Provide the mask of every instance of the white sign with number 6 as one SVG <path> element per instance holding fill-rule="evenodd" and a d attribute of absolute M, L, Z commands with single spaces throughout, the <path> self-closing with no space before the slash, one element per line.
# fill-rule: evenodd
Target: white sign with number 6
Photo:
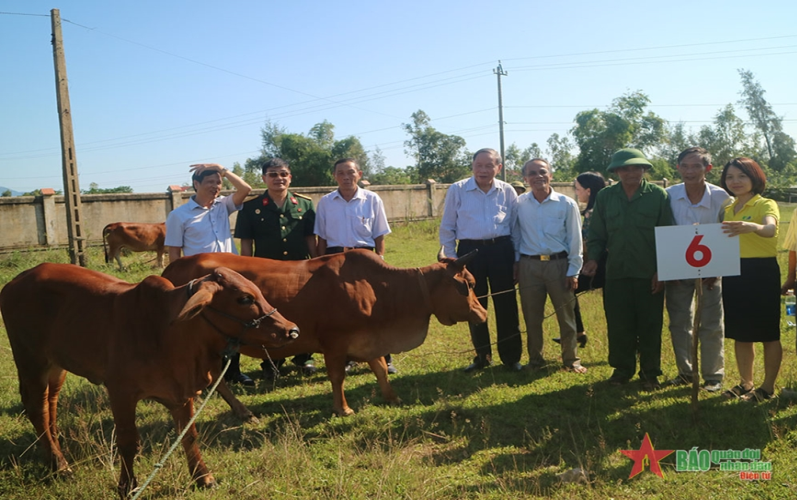
<path fill-rule="evenodd" d="M 701 224 L 703 225 L 655 227 L 658 278 L 660 281 L 740 275 L 740 252 L 738 236 L 730 237 L 722 232 L 722 224 Z"/>

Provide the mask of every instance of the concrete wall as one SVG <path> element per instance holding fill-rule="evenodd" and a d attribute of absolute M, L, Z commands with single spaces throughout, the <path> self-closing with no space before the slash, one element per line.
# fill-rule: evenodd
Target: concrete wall
<path fill-rule="evenodd" d="M 0 197 L 0 253 L 16 250 L 67 246 L 68 240 L 64 196 L 47 194 L 36 197 Z M 133 222 L 154 223 L 163 222 L 170 211 L 188 200 L 194 192 L 183 192 L 179 186 L 172 186 L 164 193 L 82 195 L 82 227 L 89 245 L 102 245 L 102 230 L 107 224 L 115 222 Z M 389 221 L 396 222 L 438 218 L 442 215 L 446 191 L 449 185 L 431 183 L 423 185 L 372 186 L 368 189 L 380 195 L 384 202 Z M 322 196 L 332 191 L 333 187 L 296 188 L 295 192 L 310 196 L 316 204 Z M 572 183 L 553 183 L 554 189 L 574 198 Z M 236 215 L 232 216 L 230 226 L 234 229 Z M 264 190 L 253 190 L 253 196 L 262 194 Z"/>

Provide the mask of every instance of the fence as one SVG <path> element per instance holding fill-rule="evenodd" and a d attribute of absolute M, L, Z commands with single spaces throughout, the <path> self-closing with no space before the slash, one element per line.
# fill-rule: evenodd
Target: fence
<path fill-rule="evenodd" d="M 54 194 L 54 190 L 45 188 L 42 196 L 14 197 L 0 197 L 0 252 L 8 252 L 16 250 L 37 250 L 55 247 L 67 247 L 68 241 L 64 196 Z M 154 223 L 163 222 L 170 211 L 186 202 L 194 192 L 184 192 L 180 186 L 170 186 L 166 193 L 82 195 L 82 227 L 87 245 L 102 245 L 102 229 L 112 222 L 131 222 Z M 423 185 L 369 186 L 369 190 L 379 194 L 384 202 L 389 222 L 411 221 L 437 218 L 441 216 L 448 184 L 438 184 L 431 181 Z M 295 192 L 310 196 L 316 205 L 321 197 L 331 191 L 332 187 L 295 188 Z M 556 191 L 574 197 L 571 183 L 552 183 Z M 234 214 L 230 223 L 233 230 L 236 218 Z M 253 195 L 262 194 L 264 190 L 253 190 Z"/>

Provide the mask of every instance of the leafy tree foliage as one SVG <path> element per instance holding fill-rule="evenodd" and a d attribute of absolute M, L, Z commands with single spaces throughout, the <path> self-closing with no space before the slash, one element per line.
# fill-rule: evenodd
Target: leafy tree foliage
<path fill-rule="evenodd" d="M 10 189 L 6 189 L 0 196 L 3 197 L 9 197 L 13 196 L 13 195 Z"/>
<path fill-rule="evenodd" d="M 795 151 L 795 141 L 782 130 L 782 118 L 777 115 L 772 107 L 764 97 L 765 91 L 759 82 L 755 80 L 752 71 L 739 69 L 739 73 L 742 80 L 743 90 L 739 92 L 742 97 L 740 101 L 747 111 L 753 124 L 764 140 L 769 168 L 778 172 L 797 159 L 797 151 Z"/>
<path fill-rule="evenodd" d="M 416 160 L 416 165 L 411 169 L 407 169 L 415 182 L 423 182 L 427 179 L 432 179 L 445 183 L 451 183 L 468 176 L 470 169 L 470 160 L 465 150 L 466 142 L 461 136 L 443 134 L 429 125 L 431 119 L 425 112 L 419 110 L 411 115 L 412 123 L 403 125 L 404 129 L 410 137 L 405 143 L 407 154 Z"/>
<path fill-rule="evenodd" d="M 645 111 L 650 101 L 649 97 L 640 91 L 635 91 L 616 98 L 607 111 L 595 109 L 578 113 L 575 119 L 576 125 L 570 130 L 580 151 L 574 163 L 575 174 L 591 170 L 603 171 L 610 161 L 610 157 L 616 150 L 626 147 L 635 147 L 647 153 L 660 146 L 666 137 L 665 121 L 653 113 Z"/>
<path fill-rule="evenodd" d="M 334 134 L 334 126 L 326 120 L 313 126 L 307 135 L 290 133 L 277 125 L 269 122 L 261 129 L 262 147 L 262 154 L 260 158 L 247 160 L 244 167 L 245 180 L 260 178 L 262 162 L 269 158 L 278 157 L 289 163 L 293 177 L 292 186 L 330 186 L 335 184 L 332 169 L 335 161 L 341 158 L 355 158 L 364 174 L 369 172 L 368 155 L 357 137 L 351 136 L 336 141 Z"/>
<path fill-rule="evenodd" d="M 505 151 L 505 157 L 502 161 L 507 174 L 506 178 L 506 182 L 523 181 L 521 170 L 525 163 L 534 158 L 541 158 L 543 155 L 538 143 L 533 143 L 528 147 L 522 150 L 513 142 Z"/>
<path fill-rule="evenodd" d="M 408 170 L 390 166 L 379 170 L 379 171 L 369 177 L 369 181 L 374 185 L 395 185 L 412 184 L 413 181 Z"/>
<path fill-rule="evenodd" d="M 133 193 L 133 189 L 129 186 L 120 186 L 113 188 L 99 188 L 99 184 L 93 182 L 88 186 L 90 186 L 89 190 L 81 190 L 81 194 L 97 194 L 120 193 Z"/>

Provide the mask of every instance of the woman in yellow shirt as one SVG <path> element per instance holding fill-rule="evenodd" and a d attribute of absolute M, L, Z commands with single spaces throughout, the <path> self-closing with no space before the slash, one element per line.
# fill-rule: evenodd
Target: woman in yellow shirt
<path fill-rule="evenodd" d="M 725 337 L 735 340 L 735 354 L 741 383 L 723 393 L 724 398 L 740 397 L 746 401 L 759 402 L 772 398 L 782 358 L 782 348 L 780 340 L 780 272 L 776 257 L 779 211 L 775 201 L 761 197 L 766 185 L 766 177 L 758 164 L 750 158 L 740 157 L 728 162 L 724 167 L 721 178 L 722 187 L 736 198 L 733 204 L 726 208 L 723 226 L 724 232 L 730 236 L 740 236 L 741 275 L 723 278 L 723 303 L 725 315 Z M 765 375 L 764 382 L 754 389 L 753 366 L 755 355 L 754 342 L 763 342 Z"/>

